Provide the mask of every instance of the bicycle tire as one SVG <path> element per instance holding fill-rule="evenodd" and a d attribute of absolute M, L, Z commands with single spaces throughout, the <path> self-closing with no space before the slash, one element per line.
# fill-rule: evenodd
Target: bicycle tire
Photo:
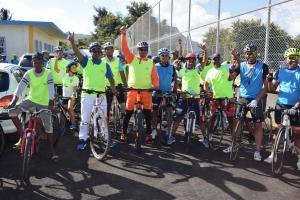
<path fill-rule="evenodd" d="M 190 151 L 191 143 L 192 143 L 193 127 L 193 123 L 191 123 L 189 127 L 190 128 L 185 127 L 185 141 L 186 145 L 185 149 L 186 153 L 189 153 Z M 185 126 L 189 126 L 187 124 L 187 122 L 186 120 Z M 192 118 L 191 120 L 193 120 Z"/>
<path fill-rule="evenodd" d="M 273 125 L 272 127 L 273 120 L 271 116 L 264 116 L 263 127 L 263 132 L 265 137 L 266 135 L 266 140 L 265 144 L 267 145 L 271 143 L 273 139 Z"/>
<path fill-rule="evenodd" d="M 117 133 L 118 129 L 118 118 L 119 120 L 118 111 L 118 107 L 116 103 L 115 102 L 112 106 L 112 110 L 113 114 L 112 116 L 113 118 L 113 122 L 112 120 L 113 124 L 113 129 L 114 139 L 117 139 L 118 138 L 117 134 L 118 135 Z"/>
<path fill-rule="evenodd" d="M 244 123 L 239 120 L 238 121 L 235 127 L 234 126 L 234 130 L 232 138 L 231 146 L 232 146 L 230 154 L 230 159 L 231 161 L 235 161 L 239 152 L 240 149 L 243 136 L 243 127 Z M 237 130 L 238 128 L 240 129 L 238 130 Z M 239 134 L 236 133 L 239 132 Z M 240 128 L 238 127 L 240 126 Z"/>
<path fill-rule="evenodd" d="M 140 152 L 139 151 L 141 150 L 142 140 L 144 133 L 144 116 L 142 112 L 143 111 L 138 111 L 137 114 L 137 130 L 138 128 L 137 133 L 135 141 L 135 147 L 136 151 Z"/>
<path fill-rule="evenodd" d="M 210 146 L 214 151 L 218 150 L 221 146 L 224 134 L 224 128 L 221 114 L 219 113 L 216 114 L 217 119 L 215 127 L 213 127 L 212 136 L 212 140 L 210 142 Z"/>
<path fill-rule="evenodd" d="M 276 137 L 273 150 L 272 168 L 272 171 L 273 175 L 277 175 L 281 174 L 281 170 L 283 166 L 284 161 L 284 157 L 286 152 L 285 146 L 286 148 L 285 134 L 286 128 L 282 127 L 283 128 L 280 128 L 276 136 Z M 281 152 L 281 156 L 280 154 Z"/>
<path fill-rule="evenodd" d="M 29 131 L 26 135 L 25 147 L 23 156 L 22 169 L 22 177 L 21 177 L 23 181 L 24 181 L 28 180 L 29 176 L 29 166 L 31 154 L 32 146 L 31 148 L 32 138 L 32 133 L 30 132 Z"/>
<path fill-rule="evenodd" d="M 64 130 L 61 129 L 61 126 L 59 118 L 57 114 L 52 114 L 53 131 L 53 135 L 54 139 L 53 146 L 56 147 L 58 145 L 59 141 L 64 134 Z"/>
<path fill-rule="evenodd" d="M 5 145 L 5 141 L 4 132 L 2 127 L 0 123 L 0 156 L 3 154 Z"/>
<path fill-rule="evenodd" d="M 94 123 L 93 118 L 94 120 L 93 114 L 92 116 L 89 130 L 90 146 L 91 150 L 93 155 L 97 160 L 102 161 L 106 158 L 110 148 L 111 138 L 111 132 L 110 132 L 108 127 L 107 120 L 106 119 L 102 119 L 99 117 L 96 118 L 96 120 L 97 126 L 96 124 L 97 129 L 97 133 L 95 136 L 94 131 Z M 102 123 L 106 123 L 108 134 L 107 132 L 107 137 L 105 140 L 105 137 L 101 130 L 102 124 Z"/>

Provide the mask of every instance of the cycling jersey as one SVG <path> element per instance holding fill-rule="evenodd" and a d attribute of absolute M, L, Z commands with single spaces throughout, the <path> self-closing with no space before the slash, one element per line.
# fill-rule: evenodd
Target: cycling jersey
<path fill-rule="evenodd" d="M 299 102 L 300 98 L 300 68 L 298 67 L 294 70 L 286 68 L 278 69 L 276 73 L 275 72 L 274 80 L 278 81 L 280 88 L 278 95 L 277 102 L 278 104 L 289 105 L 295 105 L 298 100 Z"/>
<path fill-rule="evenodd" d="M 255 64 L 251 65 L 246 62 L 241 63 L 239 68 L 236 68 L 236 72 L 241 74 L 240 75 L 241 79 L 240 88 L 240 96 L 244 98 L 250 98 L 254 99 L 258 96 L 260 92 L 263 87 L 264 81 L 269 72 L 268 66 L 260 61 L 257 61 Z"/>
<path fill-rule="evenodd" d="M 210 63 L 210 64 L 204 67 L 204 68 L 203 70 L 200 64 L 198 65 L 197 65 L 199 69 L 201 69 L 200 79 L 200 83 L 203 84 L 207 75 L 208 71 L 213 68 L 214 68 L 214 67 L 213 63 Z"/>
<path fill-rule="evenodd" d="M 213 92 L 213 98 L 232 98 L 233 96 L 233 91 L 232 84 L 233 86 L 233 81 L 229 81 L 228 78 L 229 74 L 229 70 L 227 69 L 226 65 L 222 65 L 218 68 L 214 68 L 216 67 L 211 68 L 207 73 L 205 81 L 208 83 L 211 88 Z"/>
<path fill-rule="evenodd" d="M 155 65 L 159 78 L 160 82 L 160 86 L 159 89 L 163 92 L 168 92 L 170 93 L 172 89 L 172 82 L 176 76 L 176 72 L 174 66 L 168 63 L 166 66 L 165 64 L 165 66 L 160 63 L 158 63 Z"/>

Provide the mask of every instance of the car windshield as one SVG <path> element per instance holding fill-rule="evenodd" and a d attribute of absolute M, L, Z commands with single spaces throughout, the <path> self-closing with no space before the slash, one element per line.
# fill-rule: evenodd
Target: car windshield
<path fill-rule="evenodd" d="M 23 56 L 25 57 L 21 60 L 20 65 L 22 67 L 33 67 L 32 60 L 31 56 Z"/>
<path fill-rule="evenodd" d="M 0 88 L 0 92 L 4 92 L 8 90 L 9 88 L 9 74 L 5 72 L 0 72 L 0 83 L 1 87 Z"/>

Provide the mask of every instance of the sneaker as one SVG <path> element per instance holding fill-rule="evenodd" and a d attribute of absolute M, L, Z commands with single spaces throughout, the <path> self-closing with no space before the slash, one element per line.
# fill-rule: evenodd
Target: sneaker
<path fill-rule="evenodd" d="M 261 161 L 262 159 L 261 154 L 260 156 L 260 151 L 255 151 L 254 156 L 254 160 L 257 161 Z"/>
<path fill-rule="evenodd" d="M 123 133 L 122 133 L 119 140 L 121 142 L 119 143 L 125 144 L 127 141 L 127 135 Z"/>
<path fill-rule="evenodd" d="M 273 155 L 271 154 L 263 161 L 270 164 L 271 164 L 273 159 Z"/>
<path fill-rule="evenodd" d="M 153 144 L 154 142 L 151 134 L 147 134 L 145 140 L 146 143 L 149 144 Z"/>
<path fill-rule="evenodd" d="M 151 135 L 154 140 L 157 135 L 157 130 L 155 129 L 153 129 Z"/>
<path fill-rule="evenodd" d="M 110 148 L 113 149 L 117 146 L 117 141 L 113 140 L 112 140 L 110 144 Z"/>
<path fill-rule="evenodd" d="M 170 135 L 167 140 L 167 144 L 170 145 L 174 143 L 175 142 L 176 142 L 175 136 L 174 138 L 172 135 Z"/>
<path fill-rule="evenodd" d="M 209 141 L 207 137 L 204 137 L 203 141 L 202 139 L 202 144 L 203 144 L 205 148 L 209 148 Z"/>
<path fill-rule="evenodd" d="M 226 154 L 231 152 L 233 147 L 234 146 L 230 145 L 225 149 L 224 148 L 223 153 L 225 153 Z"/>
<path fill-rule="evenodd" d="M 22 141 L 22 140 L 23 139 L 19 138 L 18 142 L 14 144 L 14 148 L 18 149 L 21 145 Z"/>
<path fill-rule="evenodd" d="M 82 139 L 80 139 L 78 145 L 77 146 L 77 150 L 84 150 L 85 149 L 87 145 L 87 141 Z"/>

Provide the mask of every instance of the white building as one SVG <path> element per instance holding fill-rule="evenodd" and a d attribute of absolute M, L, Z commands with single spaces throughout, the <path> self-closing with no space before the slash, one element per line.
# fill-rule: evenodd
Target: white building
<path fill-rule="evenodd" d="M 4 20 L 0 20 L 0 54 L 6 55 L 8 61 L 12 60 L 12 55 L 15 54 L 19 57 L 25 53 L 30 53 L 38 51 L 46 50 L 53 53 L 53 48 L 59 44 L 59 42 L 65 41 L 66 37 L 65 33 L 60 30 L 53 22 L 26 21 Z"/>

